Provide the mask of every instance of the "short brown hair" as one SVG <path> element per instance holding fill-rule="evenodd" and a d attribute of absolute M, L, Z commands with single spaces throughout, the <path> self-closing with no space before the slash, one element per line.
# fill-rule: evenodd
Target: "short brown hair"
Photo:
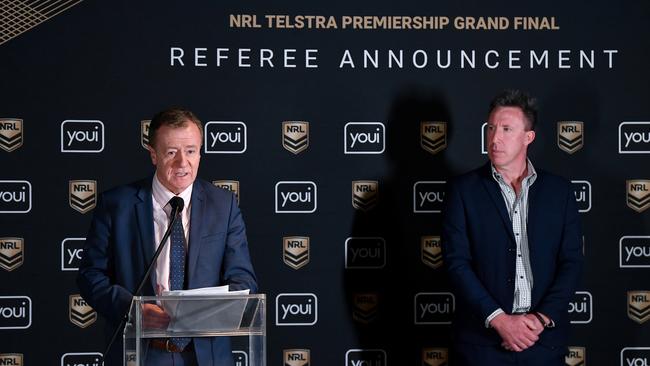
<path fill-rule="evenodd" d="M 153 118 L 152 118 L 148 132 L 149 146 L 155 147 L 156 131 L 163 126 L 169 126 L 175 128 L 183 127 L 187 125 L 188 121 L 195 124 L 198 128 L 201 134 L 201 139 L 203 139 L 203 130 L 202 123 L 194 113 L 189 110 L 181 108 L 170 108 L 157 113 Z"/>
<path fill-rule="evenodd" d="M 488 116 L 496 109 L 500 107 L 515 107 L 520 109 L 523 113 L 526 119 L 525 129 L 528 131 L 534 130 L 537 123 L 537 103 L 536 99 L 530 96 L 527 92 L 514 89 L 508 89 L 503 91 L 492 100 L 489 107 Z"/>

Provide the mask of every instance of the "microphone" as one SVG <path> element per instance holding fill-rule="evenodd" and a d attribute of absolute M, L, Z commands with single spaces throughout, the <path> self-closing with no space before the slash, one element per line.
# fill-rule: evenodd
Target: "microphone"
<path fill-rule="evenodd" d="M 170 200 L 169 204 L 171 205 L 172 209 L 172 216 L 174 216 L 184 209 L 184 201 L 181 197 L 177 196 L 175 196 Z"/>
<path fill-rule="evenodd" d="M 171 217 L 169 225 L 162 238 L 153 257 L 140 281 L 138 286 L 133 294 L 133 297 L 139 296 L 145 283 L 149 278 L 150 273 L 162 251 L 171 233 L 172 228 L 177 218 L 184 208 L 184 200 L 178 196 L 174 196 L 169 202 L 172 209 L 170 218 Z M 128 322 L 130 306 L 129 307 L 124 314 L 120 323 L 114 332 L 102 355 L 104 359 L 111 348 L 121 330 L 126 324 Z"/>
<path fill-rule="evenodd" d="M 135 292 L 134 292 L 133 296 L 139 296 L 141 291 L 144 286 L 155 263 L 165 245 L 167 240 L 171 233 L 172 227 L 176 220 L 178 216 L 184 208 L 184 201 L 181 197 L 175 196 L 169 201 L 169 203 L 172 209 L 171 214 L 171 219 L 167 229 L 163 236 L 153 257 Z"/>

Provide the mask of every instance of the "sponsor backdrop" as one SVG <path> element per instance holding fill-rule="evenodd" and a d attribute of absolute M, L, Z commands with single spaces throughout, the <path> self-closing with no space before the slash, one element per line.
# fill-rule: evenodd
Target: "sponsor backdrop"
<path fill-rule="evenodd" d="M 574 325 L 567 365 L 646 365 L 650 356 L 650 82 L 648 67 L 650 7 L 645 1 L 615 4 L 610 1 L 513 3 L 365 1 L 339 5 L 328 2 L 293 4 L 289 2 L 74 1 L 54 10 L 36 1 L 0 3 L 12 20 L 2 23 L 0 130 L 0 365 L 95 365 L 102 350 L 104 321 L 80 297 L 74 280 L 98 192 L 153 173 L 143 140 L 152 114 L 168 106 L 183 106 L 195 111 L 205 124 L 200 177 L 236 192 L 246 220 L 252 257 L 263 292 L 268 295 L 268 365 L 454 365 L 447 353 L 456 300 L 447 282 L 440 252 L 441 207 L 448 178 L 486 162 L 483 140 L 488 100 L 508 86 L 525 89 L 540 99 L 540 121 L 531 155 L 534 166 L 561 174 L 573 182 L 584 228 L 585 274 L 568 310 Z M 247 355 L 235 349 L 236 364 L 246 366 Z"/>

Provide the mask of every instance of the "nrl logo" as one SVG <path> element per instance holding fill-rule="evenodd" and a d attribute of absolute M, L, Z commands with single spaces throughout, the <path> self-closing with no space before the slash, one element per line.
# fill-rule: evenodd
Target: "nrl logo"
<path fill-rule="evenodd" d="M 89 326 L 95 322 L 97 318 L 97 314 L 92 307 L 89 306 L 83 298 L 79 294 L 69 295 L 69 320 L 74 324 L 81 328 L 85 328 Z"/>
<path fill-rule="evenodd" d="M 577 121 L 561 121 L 557 123 L 557 142 L 560 149 L 570 154 L 572 154 L 583 147 L 584 137 L 583 122 Z"/>
<path fill-rule="evenodd" d="M 443 264 L 440 236 L 422 236 L 421 239 L 421 259 L 424 264 L 432 268 L 436 269 L 440 268 Z"/>
<path fill-rule="evenodd" d="M 23 119 L 0 119 L 0 148 L 8 152 L 11 152 L 19 148 L 23 143 Z"/>
<path fill-rule="evenodd" d="M 422 351 L 422 366 L 448 366 L 448 348 L 424 348 Z"/>
<path fill-rule="evenodd" d="M 309 263 L 309 255 L 310 237 L 305 237 L 294 236 L 290 237 L 283 237 L 283 260 L 285 264 L 294 269 L 299 269 Z"/>
<path fill-rule="evenodd" d="M 650 205 L 650 180 L 626 180 L 627 190 L 627 197 L 626 201 L 628 206 L 639 213 L 647 209 Z"/>
<path fill-rule="evenodd" d="M 377 205 L 378 201 L 378 181 L 352 181 L 352 206 L 356 209 L 364 211 L 368 211 L 372 209 Z"/>
<path fill-rule="evenodd" d="M 4 238 L 0 238 L 0 267 L 7 271 L 12 271 L 17 268 L 23 264 L 24 252 L 24 242 L 23 238 L 6 237 Z"/>
<path fill-rule="evenodd" d="M 130 351 L 126 351 L 125 355 L 126 365 L 127 366 L 137 366 L 136 357 L 136 352 Z"/>
<path fill-rule="evenodd" d="M 294 154 L 297 154 L 305 150 L 309 144 L 309 122 L 301 121 L 282 121 L 283 141 L 283 147 L 287 150 Z"/>
<path fill-rule="evenodd" d="M 447 122 L 430 122 L 424 121 L 421 122 L 420 135 L 421 139 L 420 142 L 423 149 L 433 154 L 435 154 L 446 148 L 447 144 L 446 138 L 447 126 Z"/>
<path fill-rule="evenodd" d="M 568 366 L 585 366 L 586 364 L 585 347 L 568 347 L 568 352 L 565 358 L 565 364 Z"/>
<path fill-rule="evenodd" d="M 141 120 L 141 143 L 143 148 L 147 149 L 149 145 L 149 129 L 151 120 Z"/>
<path fill-rule="evenodd" d="M 69 183 L 69 203 L 72 208 L 83 214 L 84 214 L 95 208 L 96 204 L 97 190 L 97 182 L 93 180 L 71 180 Z"/>
<path fill-rule="evenodd" d="M 5 354 L 0 354 L 0 365 L 24 366 L 23 365 L 23 354 L 13 353 L 3 353 Z"/>
<path fill-rule="evenodd" d="M 353 319 L 361 323 L 367 324 L 373 321 L 376 317 L 378 313 L 378 295 L 374 293 L 363 293 L 361 294 L 355 294 L 353 300 L 354 304 L 353 313 Z"/>
<path fill-rule="evenodd" d="M 239 203 L 240 185 L 239 181 L 233 180 L 214 180 L 216 181 L 212 181 L 212 184 L 220 188 L 230 191 L 234 193 L 237 199 L 238 204 Z"/>
<path fill-rule="evenodd" d="M 650 319 L 650 291 L 628 291 L 628 316 L 637 323 L 641 324 Z"/>
<path fill-rule="evenodd" d="M 283 353 L 284 366 L 309 366 L 310 362 L 310 349 L 285 349 Z"/>

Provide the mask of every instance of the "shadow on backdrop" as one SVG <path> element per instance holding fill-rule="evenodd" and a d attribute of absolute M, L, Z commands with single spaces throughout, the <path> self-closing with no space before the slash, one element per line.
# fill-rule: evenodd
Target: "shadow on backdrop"
<path fill-rule="evenodd" d="M 412 87 L 404 89 L 396 96 L 386 120 L 386 149 L 384 153 L 388 161 L 388 175 L 365 176 L 354 179 L 378 181 L 378 202 L 374 208 L 364 211 L 357 208 L 349 236 L 355 238 L 376 238 L 367 240 L 366 264 L 377 265 L 382 263 L 382 255 L 385 260 L 383 268 L 347 268 L 343 276 L 349 319 L 355 328 L 359 349 L 384 349 L 389 355 L 390 363 L 409 364 L 421 363 L 420 356 L 423 347 L 447 347 L 449 343 L 449 326 L 416 325 L 414 296 L 420 292 L 443 292 L 449 290 L 444 267 L 432 268 L 421 261 L 421 236 L 439 236 L 441 231 L 441 213 L 414 213 L 414 183 L 418 181 L 446 180 L 452 173 L 445 158 L 445 149 L 433 154 L 420 147 L 420 122 L 425 121 L 447 121 L 447 142 L 451 138 L 453 123 L 448 106 L 443 95 L 431 90 Z M 352 253 L 348 246 L 348 264 L 351 256 L 362 256 L 362 252 Z"/>

